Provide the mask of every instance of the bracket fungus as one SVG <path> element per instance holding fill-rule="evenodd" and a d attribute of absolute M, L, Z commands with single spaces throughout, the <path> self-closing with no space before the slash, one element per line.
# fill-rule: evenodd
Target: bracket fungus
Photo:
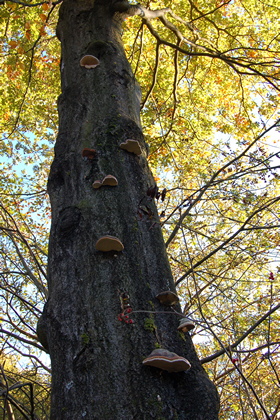
<path fill-rule="evenodd" d="M 177 295 L 171 291 L 164 291 L 160 293 L 155 297 L 160 301 L 160 303 L 167 306 L 171 306 L 177 304 L 179 301 L 179 299 Z"/>
<path fill-rule="evenodd" d="M 185 333 L 195 328 L 195 323 L 189 318 L 183 318 L 179 321 L 179 325 L 177 329 L 178 330 Z"/>
<path fill-rule="evenodd" d="M 92 186 L 95 190 L 96 189 L 100 188 L 103 184 L 104 183 L 100 180 L 97 180 L 93 182 Z"/>
<path fill-rule="evenodd" d="M 144 359 L 142 363 L 145 365 L 156 367 L 160 369 L 165 370 L 169 372 L 178 372 L 185 371 L 191 368 L 191 365 L 189 361 L 183 357 L 177 355 L 177 354 L 164 349 L 154 349 L 148 357 Z"/>
<path fill-rule="evenodd" d="M 126 141 L 120 144 L 120 148 L 121 148 L 129 152 L 133 153 L 137 155 L 141 155 L 142 151 L 139 143 L 137 140 L 127 139 Z"/>
<path fill-rule="evenodd" d="M 117 186 L 118 184 L 118 182 L 117 178 L 112 175 L 108 175 L 104 177 L 103 181 L 103 185 L 113 186 Z"/>
<path fill-rule="evenodd" d="M 99 64 L 100 66 L 100 62 L 98 58 L 92 55 L 84 55 L 80 61 L 80 64 L 81 66 L 86 68 L 89 69 L 96 68 Z"/>
<path fill-rule="evenodd" d="M 103 180 L 98 180 L 94 181 L 92 185 L 94 189 L 97 189 L 103 186 L 116 186 L 118 185 L 118 181 L 117 178 L 112 175 L 106 175 Z"/>
<path fill-rule="evenodd" d="M 96 155 L 96 151 L 95 149 L 85 148 L 82 151 L 82 157 L 85 157 L 89 159 L 90 160 L 92 160 Z"/>
<path fill-rule="evenodd" d="M 107 235 L 105 236 L 100 238 L 96 243 L 96 249 L 99 251 L 105 252 L 114 251 L 121 251 L 125 248 L 124 247 L 121 241 L 117 238 L 113 236 Z"/>

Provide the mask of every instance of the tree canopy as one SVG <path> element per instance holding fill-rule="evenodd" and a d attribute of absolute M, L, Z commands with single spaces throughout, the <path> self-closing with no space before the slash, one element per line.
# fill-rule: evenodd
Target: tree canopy
<path fill-rule="evenodd" d="M 232 0 L 150 1 L 129 8 L 127 2 L 121 2 L 127 14 L 123 27 L 123 37 L 126 53 L 142 91 L 141 117 L 146 141 L 149 145 L 149 160 L 160 192 L 167 190 L 165 201 L 157 199 L 160 221 L 140 202 L 137 217 L 153 229 L 160 223 L 163 229 L 168 253 L 179 295 L 186 312 L 197 323 L 192 338 L 204 367 L 218 388 L 221 398 L 221 419 L 278 418 L 280 409 L 279 391 L 279 266 L 279 106 L 279 81 L 280 1 Z M 3 359 L 1 393 L 4 402 L 14 399 L 12 384 L 19 382 L 18 375 L 27 376 L 26 383 L 34 380 L 42 396 L 37 415 L 47 419 L 46 388 L 46 376 L 50 371 L 44 348 L 37 340 L 36 325 L 47 297 L 46 274 L 47 244 L 50 216 L 46 185 L 58 123 L 56 100 L 60 92 L 60 47 L 55 32 L 60 1 L 23 1 L 13 0 L 0 3 L 1 53 L 1 168 L 0 173 L 1 193 L 1 303 L 3 315 L 1 330 Z M 32 410 L 27 386 L 21 400 L 28 419 Z M 12 372 L 10 366 L 10 354 L 20 356 L 21 364 Z"/>

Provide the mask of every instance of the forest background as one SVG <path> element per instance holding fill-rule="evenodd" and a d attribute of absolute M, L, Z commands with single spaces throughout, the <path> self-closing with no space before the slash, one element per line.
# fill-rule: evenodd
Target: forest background
<path fill-rule="evenodd" d="M 221 400 L 221 419 L 262 419 L 265 412 L 272 419 L 280 418 L 279 333 L 279 198 L 279 170 L 280 164 L 279 129 L 280 1 L 230 0 L 145 1 L 142 6 L 153 9 L 171 8 L 164 15 L 151 21 L 138 16 L 125 20 L 123 37 L 128 58 L 142 90 L 142 121 L 145 137 L 150 149 L 149 162 L 160 190 L 167 189 L 165 201 L 158 200 L 158 207 L 168 253 L 179 296 L 186 313 L 196 322 L 196 328 L 190 333 L 204 367 L 218 388 Z M 45 350 L 37 340 L 36 325 L 47 297 L 46 272 L 48 237 L 51 218 L 46 186 L 58 124 L 56 103 L 60 90 L 60 47 L 54 31 L 60 2 L 23 2 L 15 0 L 0 3 L 1 59 L 1 167 L 0 172 L 1 252 L 1 380 L 2 410 L 13 410 L 17 418 L 31 418 L 34 408 L 39 419 L 47 419 L 49 411 L 50 367 Z M 138 216 L 154 228 L 159 222 L 142 205 Z M 11 403 L 6 397 L 8 388 Z"/>

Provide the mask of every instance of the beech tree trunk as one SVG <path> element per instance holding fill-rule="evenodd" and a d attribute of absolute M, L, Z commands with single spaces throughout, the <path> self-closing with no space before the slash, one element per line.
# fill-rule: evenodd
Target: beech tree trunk
<path fill-rule="evenodd" d="M 58 100 L 59 118 L 59 132 L 55 148 L 55 157 L 50 171 L 48 187 L 52 208 L 52 223 L 49 247 L 49 299 L 45 307 L 42 321 L 45 345 L 49 349 L 52 366 L 52 386 L 51 419 L 88 419 L 92 420 L 169 419 L 210 420 L 218 418 L 218 398 L 215 389 L 199 362 L 188 333 L 183 337 L 177 332 L 178 316 L 167 313 L 170 309 L 162 306 L 155 297 L 159 292 L 175 288 L 159 224 L 152 225 L 157 219 L 157 211 L 153 200 L 149 200 L 146 193 L 148 188 L 155 185 L 146 161 L 147 150 L 142 133 L 139 114 L 140 92 L 124 53 L 121 40 L 121 14 L 112 12 L 113 0 L 64 0 L 61 7 L 57 32 L 62 48 L 61 69 L 62 93 Z M 193 366 L 187 372 L 171 373 L 143 365 L 141 361 L 157 347 L 161 347 L 187 358 Z M 102 252 L 96 250 L 96 241 L 105 235 L 115 236 L 124 244 L 124 250 L 120 252 Z M 161 315 L 138 312 L 129 315 L 134 324 L 118 320 L 118 314 L 122 312 L 121 299 L 122 293 L 129 295 L 129 302 L 133 310 L 162 311 Z M 138 140 L 143 151 L 139 156 L 121 149 L 119 145 L 127 139 Z M 92 186 L 93 182 L 109 174 L 118 178 L 118 187 L 105 186 L 95 190 Z M 93 69 L 86 69 L 80 65 L 80 59 L 86 54 L 92 54 L 100 60 L 100 65 Z M 144 203 L 150 213 L 150 218 L 144 214 L 142 219 L 138 218 L 139 203 Z M 93 159 L 82 157 L 84 148 L 96 149 L 96 155 Z"/>

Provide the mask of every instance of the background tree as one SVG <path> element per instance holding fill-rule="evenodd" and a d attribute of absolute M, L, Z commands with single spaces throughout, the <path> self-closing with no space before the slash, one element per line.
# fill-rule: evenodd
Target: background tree
<path fill-rule="evenodd" d="M 256 5 L 250 0 L 239 2 L 187 2 L 182 5 L 177 2 L 148 2 L 139 8 L 124 9 L 128 15 L 139 15 L 125 21 L 123 38 L 127 54 L 142 89 L 142 122 L 146 139 L 150 147 L 149 162 L 157 176 L 159 189 L 168 188 L 167 198 L 158 206 L 174 276 L 185 309 L 197 322 L 193 340 L 205 366 L 219 388 L 221 399 L 221 418 L 258 418 L 262 416 L 276 418 L 279 407 L 277 392 L 279 384 L 277 350 L 279 345 L 277 331 L 278 288 L 277 283 L 277 249 L 279 245 L 278 186 L 277 121 L 278 73 L 278 2 Z M 59 63 L 58 44 L 54 37 L 58 5 L 7 2 L 1 8 L 3 44 L 1 58 L 7 71 L 2 74 L 4 90 L 2 95 L 3 129 L 2 154 L 5 158 L 2 172 L 3 238 L 1 249 L 3 258 L 2 287 L 6 314 L 2 329 L 6 351 L 16 347 L 22 354 L 38 357 L 34 343 L 35 327 L 44 298 L 46 206 L 43 202 L 47 163 L 51 156 L 49 145 L 55 136 L 56 118 L 54 101 L 58 91 L 58 76 L 53 70 Z M 145 208 L 140 208 L 141 225 L 154 234 L 157 227 Z M 155 9 L 172 8 L 151 21 L 145 7 Z M 132 309 L 148 310 L 142 302 Z M 25 318 L 19 308 L 29 315 Z"/>

